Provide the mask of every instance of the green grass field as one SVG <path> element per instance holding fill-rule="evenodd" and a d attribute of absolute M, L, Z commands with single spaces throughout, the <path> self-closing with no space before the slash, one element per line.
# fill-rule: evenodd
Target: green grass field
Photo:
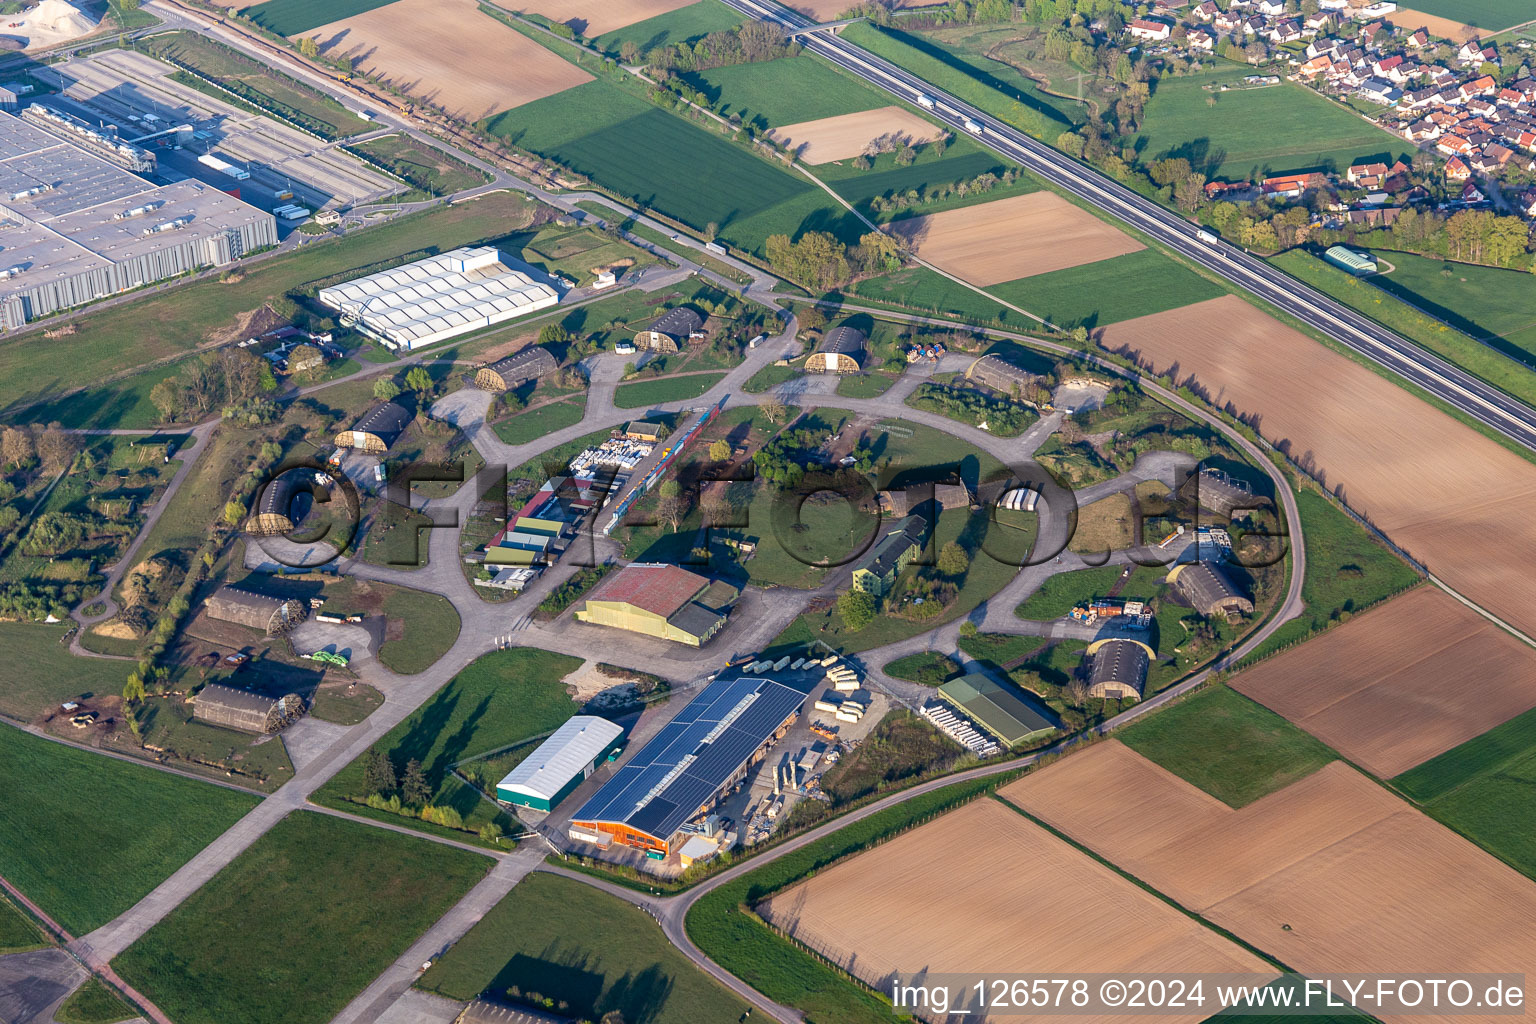
<path fill-rule="evenodd" d="M 1037 191 L 1041 188 L 1039 181 L 1027 174 L 1021 174 L 1012 185 L 998 185 L 986 192 L 976 192 L 906 208 L 891 209 L 877 215 L 868 209 L 869 202 L 876 197 L 895 198 L 915 189 L 921 192 L 928 187 L 948 185 L 971 180 L 984 173 L 1001 174 L 1012 165 L 965 138 L 956 138 L 940 155 L 931 147 L 922 147 L 914 161 L 905 167 L 897 165 L 893 154 L 881 154 L 868 170 L 857 170 L 850 161 L 815 165 L 814 172 L 841 196 L 877 221 L 884 221 L 912 215 L 932 213 Z"/>
<path fill-rule="evenodd" d="M 1043 94 L 1032 80 L 1008 66 L 949 47 L 922 36 L 893 29 L 882 29 L 860 22 L 842 30 L 845 39 L 899 65 L 927 81 L 1032 136 L 1052 142 L 1060 132 L 1069 130 L 1081 115 L 1078 105 Z"/>
<path fill-rule="evenodd" d="M 1536 816 L 1536 710 L 1528 711 L 1392 779 L 1391 784 L 1420 803 L 1429 814 L 1463 834 L 1530 877 L 1536 878 L 1536 837 L 1529 825 Z"/>
<path fill-rule="evenodd" d="M 224 283 L 212 278 L 81 317 L 75 335 L 47 339 L 39 329 L 0 343 L 0 362 L 7 370 L 0 382 L 0 415 L 10 422 L 59 422 L 71 427 L 153 427 L 161 417 L 147 396 L 156 383 L 177 373 L 183 360 L 211 334 L 232 329 L 242 315 L 307 283 L 429 248 L 435 253 L 476 241 L 496 239 L 527 224 L 533 208 L 517 196 L 498 194 L 471 202 L 442 207 L 340 238 L 306 245 L 302 250 L 241 268 L 242 278 Z M 86 389 L 60 398 L 59 393 L 77 386 Z M 114 380 L 128 366 L 136 369 Z M 22 411 L 21 404 L 39 402 Z"/>
<path fill-rule="evenodd" d="M 624 1020 L 664 1024 L 734 1024 L 749 1006 L 702 972 L 667 941 L 655 921 L 639 909 L 583 883 L 537 872 L 527 877 L 421 977 L 417 987 L 458 1001 L 481 996 L 509 1002 L 509 988 L 555 1000 L 555 1013 L 594 1021 L 613 1010 L 621 1013 Z"/>
<path fill-rule="evenodd" d="M 509 826 L 509 817 L 449 773 L 454 763 L 517 744 L 552 731 L 578 710 L 559 680 L 579 666 L 580 660 L 526 647 L 488 653 L 465 668 L 424 705 L 379 740 L 372 748 L 388 754 L 399 772 L 413 758 L 420 761 L 434 790 L 433 805 L 454 807 L 472 830 L 492 820 Z M 365 797 L 363 756 L 345 767 L 316 793 L 315 800 L 323 805 L 429 831 L 434 828 L 415 819 L 363 807 L 346 799 Z"/>
<path fill-rule="evenodd" d="M 707 392 L 726 375 L 722 372 L 707 372 L 632 382 L 619 385 L 615 393 L 614 403 L 619 409 L 646 408 L 654 405 L 697 398 Z"/>
<path fill-rule="evenodd" d="M 947 656 L 934 651 L 924 651 L 889 662 L 884 667 L 884 671 L 893 677 L 935 686 L 945 681 L 958 672 L 958 666 Z"/>
<path fill-rule="evenodd" d="M 989 292 L 1065 328 L 1082 324 L 1090 329 L 1195 303 L 1224 295 L 1225 290 L 1156 249 L 1148 248 L 1133 253 L 988 287 Z"/>
<path fill-rule="evenodd" d="M 1536 15 L 1527 0 L 1414 0 L 1411 6 L 1415 10 L 1449 19 L 1492 32 L 1500 31 L 1532 20 Z"/>
<path fill-rule="evenodd" d="M 1536 337 L 1527 303 L 1536 301 L 1536 278 L 1518 272 L 1443 262 L 1387 251 L 1379 255 L 1399 268 L 1388 275 L 1360 278 L 1336 268 L 1306 250 L 1294 249 L 1270 258 L 1271 263 L 1517 398 L 1536 405 Z M 1449 278 L 1441 273 L 1447 267 L 1451 272 Z"/>
<path fill-rule="evenodd" d="M 831 64 L 806 54 L 796 57 L 722 67 L 684 75 L 686 82 L 705 95 L 723 115 L 737 115 L 745 122 L 773 128 L 795 123 L 888 106 L 894 102 L 891 98 L 837 71 Z"/>
<path fill-rule="evenodd" d="M 0 873 L 72 934 L 83 936 L 129 908 L 256 804 L 253 796 L 113 759 L 4 727 L 0 729 L 0 777 L 6 780 L 4 801 L 0 801 L 0 834 L 27 837 L 25 842 L 0 843 Z M 89 799 L 66 798 L 70 794 L 89 793 Z"/>
<path fill-rule="evenodd" d="M 770 999 L 800 1009 L 808 1020 L 845 1024 L 890 1024 L 894 1012 L 889 1002 L 852 981 L 820 959 L 767 928 L 757 917 L 739 912 L 740 905 L 750 905 L 833 862 L 860 851 L 935 814 L 989 791 L 998 782 L 982 778 L 941 788 L 872 815 L 779 858 L 706 894 L 687 912 L 686 927 L 689 937 L 714 961 Z"/>
<path fill-rule="evenodd" d="M 487 857 L 314 812 L 299 811 L 286 817 L 112 962 L 119 974 L 180 1024 L 321 1024 L 334 1016 L 491 869 L 493 861 Z"/>
<path fill-rule="evenodd" d="M 902 309 L 933 313 L 979 323 L 996 324 L 1017 329 L 1039 327 L 1034 321 L 925 267 L 913 267 L 879 277 L 862 279 L 854 283 L 849 292 L 852 299 L 862 304 L 882 305 Z"/>
<path fill-rule="evenodd" d="M 488 131 L 523 149 L 558 161 L 615 191 L 699 230 L 715 223 L 722 241 L 756 252 L 770 233 L 795 233 L 813 228 L 835 230 L 855 238 L 858 230 L 847 212 L 835 209 L 814 185 L 679 117 L 600 79 L 499 114 L 485 124 Z"/>
<path fill-rule="evenodd" d="M 1276 86 L 1249 89 L 1239 86 L 1245 70 L 1235 68 L 1227 75 L 1162 79 L 1146 109 L 1143 124 L 1134 141 L 1144 162 L 1170 155 L 1187 157 L 1192 165 L 1214 179 L 1249 180 L 1256 176 L 1330 168 L 1340 170 L 1369 159 L 1391 161 L 1409 151 L 1403 141 L 1300 85 L 1284 82 Z M 1239 84 L 1224 94 L 1206 89 L 1220 83 Z"/>
<path fill-rule="evenodd" d="M 657 47 L 683 42 L 693 42 L 713 31 L 725 31 L 742 23 L 742 17 L 716 0 L 701 0 L 696 3 L 617 29 L 596 38 L 593 42 L 606 52 L 616 54 L 625 41 L 634 41 L 644 54 Z"/>
<path fill-rule="evenodd" d="M 61 1024 L 114 1024 L 139 1017 L 139 1013 L 98 979 L 93 976 L 66 999 L 57 1012 L 55 1019 Z"/>
<path fill-rule="evenodd" d="M 579 423 L 585 412 L 585 399 L 583 395 L 564 399 L 521 412 L 493 424 L 493 429 L 499 439 L 508 444 L 524 444 L 556 431 Z"/>
<path fill-rule="evenodd" d="M 1271 711 L 1228 688 L 1214 685 L 1136 722 L 1115 734 L 1118 739 L 1144 756 L 1236 809 L 1302 778 L 1336 758 L 1330 749 Z"/>
<path fill-rule="evenodd" d="M 93 658 L 82 658 L 71 655 L 66 644 L 60 642 L 68 627 L 62 624 L 0 622 L 0 664 L 29 667 L 27 672 L 11 672 L 0 690 L 0 714 L 23 721 L 29 721 L 59 702 L 87 694 L 110 694 L 120 692 L 131 664 Z"/>
<path fill-rule="evenodd" d="M 404 135 L 392 135 L 360 143 L 355 148 L 391 170 L 415 187 L 436 196 L 448 195 L 485 183 L 484 173 L 453 160 L 441 151 Z"/>
<path fill-rule="evenodd" d="M 267 0 L 254 6 L 245 8 L 241 13 L 268 31 L 285 36 L 291 36 L 384 6 L 392 0 Z"/>
<path fill-rule="evenodd" d="M 1301 593 L 1306 606 L 1300 616 L 1283 624 L 1249 658 L 1261 657 L 1336 622 L 1341 613 L 1354 613 L 1414 584 L 1420 578 L 1415 570 L 1322 495 L 1306 487 L 1296 494 L 1306 545 L 1307 562 Z"/>
<path fill-rule="evenodd" d="M 0 897 L 0 955 L 42 948 L 49 944 L 47 938 L 40 928 L 18 907 L 14 905 L 5 897 Z"/>
<path fill-rule="evenodd" d="M 1044 582 L 1042 586 L 1015 609 L 1015 614 L 1021 618 L 1033 620 L 1048 620 L 1064 616 L 1076 605 L 1091 598 L 1105 595 L 1109 589 L 1120 577 L 1124 570 L 1118 566 L 1103 566 L 1053 575 Z"/>

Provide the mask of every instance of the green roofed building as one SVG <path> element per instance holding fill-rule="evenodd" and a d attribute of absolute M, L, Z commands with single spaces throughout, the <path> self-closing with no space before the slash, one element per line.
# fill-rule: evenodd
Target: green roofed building
<path fill-rule="evenodd" d="M 1330 262 L 1358 276 L 1377 273 L 1378 265 L 1374 257 L 1367 253 L 1360 253 L 1341 245 L 1333 245 L 1325 251 L 1325 258 Z"/>
<path fill-rule="evenodd" d="M 972 673 L 947 682 L 938 688 L 938 696 L 974 722 L 1006 748 L 1047 736 L 1058 728 L 1048 708 L 1034 696 L 1011 685 L 1003 684 L 983 674 Z"/>

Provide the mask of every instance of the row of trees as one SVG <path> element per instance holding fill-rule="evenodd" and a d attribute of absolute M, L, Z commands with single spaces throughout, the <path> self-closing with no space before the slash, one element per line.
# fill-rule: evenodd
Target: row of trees
<path fill-rule="evenodd" d="M 43 427 L 32 425 L 6 426 L 0 429 L 0 464 L 11 470 L 24 469 L 36 462 L 45 474 L 55 475 L 70 466 L 83 447 L 79 436 L 64 430 L 61 424 L 55 422 Z"/>
<path fill-rule="evenodd" d="M 624 64 L 638 64 L 643 57 L 651 70 L 661 76 L 676 72 L 699 71 L 718 67 L 767 61 L 797 55 L 800 51 L 799 44 L 786 38 L 782 26 L 774 22 L 753 20 L 732 29 L 711 32 L 694 43 L 681 42 L 644 53 L 637 44 L 627 41 L 620 46 L 620 59 Z"/>
<path fill-rule="evenodd" d="M 902 262 L 901 244 L 894 236 L 878 231 L 867 232 L 854 247 L 846 245 L 828 231 L 809 231 L 792 241 L 788 235 L 776 234 L 767 239 L 765 249 L 770 266 L 780 276 L 825 291 L 847 284 L 857 276 L 881 274 L 900 269 Z"/>
<path fill-rule="evenodd" d="M 166 422 L 197 422 L 222 407 L 241 410 L 259 402 L 276 392 L 277 382 L 268 361 L 246 349 L 227 347 L 185 361 L 175 375 L 166 378 L 151 388 L 150 399 Z"/>

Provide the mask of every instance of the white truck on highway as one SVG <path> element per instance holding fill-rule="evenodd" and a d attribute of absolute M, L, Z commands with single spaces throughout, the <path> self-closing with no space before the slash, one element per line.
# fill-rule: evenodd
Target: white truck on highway
<path fill-rule="evenodd" d="M 935 108 L 936 102 L 933 97 L 925 93 L 918 92 L 916 101 L 919 106 L 930 110 Z"/>
<path fill-rule="evenodd" d="M 1196 238 L 1201 242 L 1211 246 L 1219 245 L 1219 240 L 1218 236 L 1209 230 L 1201 229 L 1196 232 Z"/>
<path fill-rule="evenodd" d="M 963 122 L 965 130 L 976 135 L 981 135 L 983 132 L 983 126 L 973 119 L 966 117 Z"/>

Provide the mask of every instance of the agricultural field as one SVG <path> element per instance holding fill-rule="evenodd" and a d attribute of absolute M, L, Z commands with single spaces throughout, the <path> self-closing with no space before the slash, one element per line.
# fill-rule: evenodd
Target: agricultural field
<path fill-rule="evenodd" d="M 187 1024 L 223 1024 L 234 1019 L 253 1024 L 317 1024 L 331 1019 L 482 878 L 494 864 L 491 858 L 302 809 L 283 819 L 113 961 L 114 970 L 177 1021 Z"/>
<path fill-rule="evenodd" d="M 1442 24 L 1429 26 L 1432 32 L 1441 32 L 1450 38 L 1460 38 L 1451 32 L 1457 24 L 1481 30 L 1485 36 L 1531 21 L 1534 14 L 1526 0 L 1413 0 L 1411 6 L 1397 8 L 1398 20 L 1405 24 L 1421 24 L 1422 20 L 1414 21 L 1414 15 L 1423 14 L 1439 20 Z"/>
<path fill-rule="evenodd" d="M 639 13 L 643 18 L 605 31 L 592 42 L 609 54 L 617 54 L 624 42 L 634 42 L 643 55 L 655 48 L 685 42 L 692 43 L 712 32 L 729 30 L 742 24 L 742 16 L 715 0 L 640 0 L 636 3 L 615 4 L 605 0 L 546 0 L 546 9 L 556 16 L 571 12 L 565 16 L 601 17 L 612 12 L 612 16 L 629 18 Z M 652 14 L 647 12 L 664 9 L 666 13 Z M 597 24 L 589 20 L 588 31 Z"/>
<path fill-rule="evenodd" d="M 258 4 L 233 3 L 228 6 L 243 7 L 242 14 L 268 31 L 278 35 L 291 36 L 305 33 L 327 23 L 359 15 L 380 7 L 389 5 L 394 0 L 300 0 L 267 0 Z"/>
<path fill-rule="evenodd" d="M 1116 734 L 1124 745 L 1232 807 L 1241 808 L 1308 775 L 1336 757 L 1331 750 L 1278 715 L 1225 686 L 1212 685 L 1154 715 L 1147 716 Z"/>
<path fill-rule="evenodd" d="M 768 235 L 815 228 L 835 231 L 854 241 L 861 230 L 850 213 L 829 207 L 830 201 L 812 183 L 601 79 L 539 100 L 488 120 L 487 130 L 519 148 L 555 160 L 623 195 L 701 231 L 714 223 L 723 242 L 757 252 Z"/>
<path fill-rule="evenodd" d="M 885 106 L 871 110 L 828 117 L 786 125 L 776 130 L 775 136 L 793 151 L 799 159 L 808 164 L 819 164 L 856 157 L 865 152 L 876 139 L 896 134 L 920 146 L 941 134 L 941 130 L 925 119 L 898 106 Z"/>
<path fill-rule="evenodd" d="M 496 239 L 529 223 L 535 207 L 518 196 L 499 194 L 414 215 L 341 238 L 308 244 L 297 252 L 246 267 L 235 266 L 225 280 L 207 279 L 79 317 L 73 334 L 49 339 L 40 328 L 0 343 L 0 359 L 7 371 L 0 381 L 0 415 L 12 422 L 62 422 L 66 427 L 151 427 L 162 418 L 148 397 L 153 385 L 179 372 L 196 350 L 245 337 L 241 326 L 267 302 L 288 308 L 272 298 L 301 290 L 306 284 L 334 276 L 365 273 L 364 268 L 433 246 L 442 249 Z"/>
<path fill-rule="evenodd" d="M 756 906 L 763 917 L 877 989 L 894 972 L 926 971 L 935 974 L 1016 970 L 1022 962 L 1044 971 L 1151 973 L 1170 970 L 1264 972 L 1268 965 L 997 801 L 982 798 L 828 869 Z M 1027 906 L 1032 926 L 1019 928 L 1018 911 Z M 935 884 L 935 864 L 944 865 L 942 884 Z M 1204 1015 L 1192 1014 L 1177 1019 L 1199 1021 Z M 913 920 L 927 922 L 924 928 L 911 928 Z"/>
<path fill-rule="evenodd" d="M 583 37 L 598 40 L 601 46 L 603 37 L 620 29 L 667 16 L 684 17 L 672 13 L 696 5 L 693 0 L 536 0 L 527 6 L 527 10 L 554 21 L 566 24 Z M 740 23 L 738 19 L 721 28 Z"/>
<path fill-rule="evenodd" d="M 810 122 L 881 108 L 891 109 L 889 96 L 839 71 L 822 59 L 803 55 L 684 73 L 683 80 L 703 94 L 720 113 L 763 128 L 782 129 L 791 123 Z M 920 127 L 934 132 L 937 127 L 919 117 Z"/>
<path fill-rule="evenodd" d="M 1145 249 L 1125 255 L 992 286 L 989 292 L 1064 328 L 1080 325 L 1091 329 L 1200 302 L 1223 295 L 1225 289 L 1155 249 Z"/>
<path fill-rule="evenodd" d="M 1530 648 L 1435 587 L 1425 586 L 1394 599 L 1309 642 L 1260 663 L 1233 679 L 1232 687 L 1292 721 L 1379 778 L 1392 778 L 1536 706 L 1536 693 L 1529 684 L 1536 666 Z"/>
<path fill-rule="evenodd" d="M 927 145 L 917 147 L 915 159 L 905 166 L 897 163 L 895 152 L 873 156 L 869 169 L 860 169 L 850 160 L 817 165 L 815 175 L 876 223 L 931 214 L 1034 192 L 1041 188 L 1040 181 L 968 139 L 962 137 L 951 140 L 940 153 L 938 147 Z M 984 175 L 992 175 L 991 187 L 977 189 L 975 182 Z M 1004 177 L 1012 172 L 1012 183 Z"/>
<path fill-rule="evenodd" d="M 639 380 L 620 384 L 616 389 L 614 399 L 615 406 L 622 409 L 640 409 L 662 404 L 696 398 L 707 392 L 725 376 L 725 372 L 699 372 L 647 380 Z"/>
<path fill-rule="evenodd" d="M 485 183 L 486 177 L 482 172 L 463 164 L 437 149 L 406 135 L 389 135 L 358 144 L 354 148 L 401 177 L 416 189 L 433 196 L 445 196 Z"/>
<path fill-rule="evenodd" d="M 1143 162 L 1178 155 L 1215 180 L 1256 180 L 1258 176 L 1332 168 L 1342 171 L 1352 164 L 1383 159 L 1387 164 L 1410 151 L 1401 139 L 1297 83 L 1254 88 L 1243 87 L 1241 79 L 1249 71 L 1233 67 L 1229 74 L 1163 78 L 1146 107 L 1143 122 L 1134 142 Z M 1219 91 L 1222 84 L 1232 86 L 1228 92 Z"/>
<path fill-rule="evenodd" d="M 29 671 L 12 673 L 0 689 L 0 715 L 29 723 L 61 701 L 87 696 L 120 694 L 129 666 L 117 661 L 72 656 L 63 638 L 68 628 L 65 624 L 0 622 L 0 663 L 28 667 Z"/>
<path fill-rule="evenodd" d="M 476 0 L 395 0 L 387 5 L 323 25 L 314 31 L 322 55 L 334 59 L 350 56 L 362 71 L 430 101 L 460 119 L 474 122 L 591 81 L 592 76 L 509 26 L 481 11 Z M 516 64 L 518 74 L 504 74 L 509 61 Z"/>
<path fill-rule="evenodd" d="M 1414 963 L 1444 965 L 1445 971 L 1512 970 L 1536 957 L 1536 884 L 1425 816 L 1368 778 L 1338 761 L 1237 811 L 1223 805 L 1112 739 L 1089 747 L 1003 788 L 1007 799 L 1198 915 L 1306 975 L 1322 972 L 1389 972 Z"/>
<path fill-rule="evenodd" d="M 26 842 L 0 844 L 0 874 L 74 935 L 83 935 L 124 912 L 257 804 L 254 796 L 129 763 L 37 737 L 11 727 L 0 727 L 0 776 L 6 780 L 6 799 L 0 802 L 0 829 L 7 835 L 29 837 Z M 60 793 L 90 793 L 90 800 L 60 800 Z"/>
<path fill-rule="evenodd" d="M 937 214 L 893 222 L 888 229 L 905 240 L 922 259 L 975 285 L 989 286 L 1104 260 L 1142 250 L 1142 244 L 1101 219 L 1047 191 L 1041 191 Z"/>
<path fill-rule="evenodd" d="M 454 764 L 519 744 L 552 731 L 579 710 L 560 680 L 580 666 L 580 660 L 529 648 L 490 652 L 469 665 L 419 709 L 372 746 L 371 751 L 386 754 L 399 774 L 412 758 L 420 762 L 432 791 L 431 805 L 454 809 L 470 832 L 491 821 L 510 831 L 510 816 L 450 773 Z M 383 809 L 363 806 L 368 794 L 365 779 L 366 754 L 349 764 L 319 790 L 314 799 L 320 804 L 396 824 L 436 831 L 430 824 Z"/>
<path fill-rule="evenodd" d="M 533 993 L 554 1001 L 554 1012 L 593 1021 L 614 1010 L 626 1020 L 670 1024 L 733 1024 L 748 1006 L 712 979 L 668 943 L 657 924 L 641 910 L 588 884 L 537 872 L 523 880 L 420 978 L 418 988 L 459 1001 L 480 997 L 513 1002 Z"/>
<path fill-rule="evenodd" d="M 195 32 L 179 31 L 145 37 L 141 44 L 148 53 L 189 66 L 240 95 L 252 94 L 265 104 L 275 107 L 297 122 L 330 138 L 341 138 L 368 130 L 374 126 L 350 112 L 337 100 L 274 70 L 271 65 L 260 63 L 242 53 Z"/>
<path fill-rule="evenodd" d="M 1226 297 L 1180 310 L 1118 324 L 1103 331 L 1102 343 L 1109 350 L 1134 353 L 1140 363 L 1163 372 L 1176 363 L 1182 383 L 1192 378 L 1195 391 L 1218 396 L 1239 415 L 1257 417 L 1261 434 L 1280 449 L 1306 461 L 1329 488 L 1341 488 L 1350 505 L 1453 588 L 1524 630 L 1536 629 L 1536 580 L 1505 553 L 1536 546 L 1536 523 L 1507 513 L 1536 499 L 1536 466 L 1406 391 L 1384 377 L 1271 318 L 1237 297 Z M 1460 501 L 1426 504 L 1420 481 L 1430 478 Z"/>
<path fill-rule="evenodd" d="M 1393 273 L 1360 278 L 1335 267 L 1305 249 L 1292 249 L 1270 258 L 1269 262 L 1515 397 L 1536 405 L 1536 378 L 1529 367 L 1536 366 L 1536 335 L 1522 329 L 1530 323 L 1513 304 L 1505 305 L 1508 295 L 1530 295 L 1533 279 L 1528 275 L 1502 269 L 1443 263 L 1408 254 L 1382 253 L 1379 257 L 1409 273 L 1393 283 Z M 1474 314 L 1473 310 L 1497 310 L 1493 316 Z M 1487 288 L 1497 282 L 1499 290 L 1490 294 Z M 1483 326 L 1468 318 L 1482 315 Z"/>

